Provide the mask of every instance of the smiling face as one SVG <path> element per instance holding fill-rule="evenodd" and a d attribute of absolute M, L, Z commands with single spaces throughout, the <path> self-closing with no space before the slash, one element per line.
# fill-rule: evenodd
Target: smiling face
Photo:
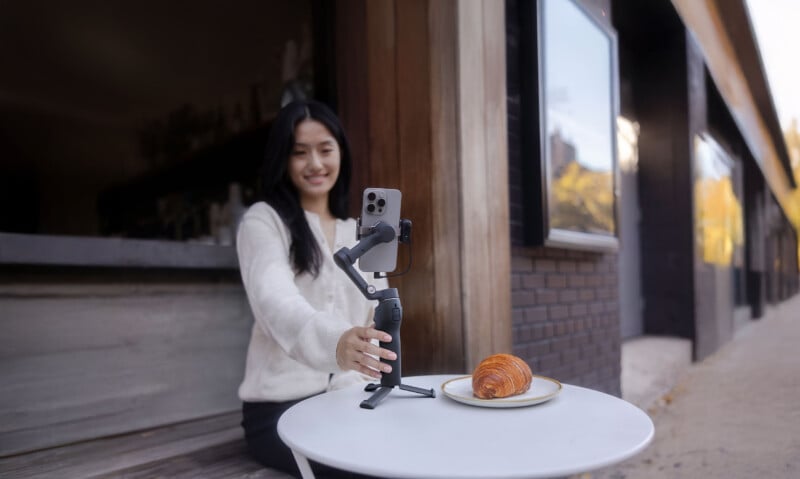
<path fill-rule="evenodd" d="M 298 191 L 302 207 L 313 212 L 320 207 L 327 208 L 328 196 L 338 177 L 340 166 L 340 148 L 335 138 L 323 124 L 314 120 L 304 120 L 295 127 L 295 143 L 290 155 L 288 171 L 291 180 Z"/>

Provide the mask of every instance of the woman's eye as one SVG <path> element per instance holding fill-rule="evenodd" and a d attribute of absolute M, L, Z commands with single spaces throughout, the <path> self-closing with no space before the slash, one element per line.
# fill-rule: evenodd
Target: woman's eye
<path fill-rule="evenodd" d="M 304 154 L 304 151 L 302 150 L 293 150 L 292 153 L 293 156 L 300 156 Z"/>

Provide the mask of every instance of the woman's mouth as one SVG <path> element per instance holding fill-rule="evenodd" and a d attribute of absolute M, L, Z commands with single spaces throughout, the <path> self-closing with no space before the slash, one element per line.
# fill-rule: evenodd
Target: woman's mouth
<path fill-rule="evenodd" d="M 309 183 L 313 185 L 318 185 L 323 184 L 326 180 L 328 175 L 326 174 L 314 174 L 316 175 L 311 175 L 305 176 L 305 180 Z"/>

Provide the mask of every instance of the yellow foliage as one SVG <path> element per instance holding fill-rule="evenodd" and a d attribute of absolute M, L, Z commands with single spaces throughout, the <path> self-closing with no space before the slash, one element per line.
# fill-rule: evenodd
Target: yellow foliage
<path fill-rule="evenodd" d="M 603 171 L 594 171 L 583 168 L 577 161 L 571 161 L 563 169 L 552 185 L 551 203 L 551 221 L 553 227 L 576 231 L 597 232 L 611 234 L 615 232 L 614 217 L 614 202 L 613 181 L 611 172 Z"/>
<path fill-rule="evenodd" d="M 798 130 L 797 119 L 793 119 L 790 128 L 784 132 L 784 136 L 791 163 L 794 178 L 796 183 L 800 185 L 800 132 Z M 800 268 L 800 186 L 791 191 L 789 199 L 789 210 L 787 214 L 794 226 L 798 240 L 797 250 L 798 258 L 798 268 Z"/>
<path fill-rule="evenodd" d="M 735 248 L 742 245 L 744 241 L 742 208 L 734 193 L 730 176 L 724 176 L 718 179 L 706 178 L 698 179 L 695 183 L 696 217 L 696 223 L 704 261 L 708 263 L 724 266 L 730 265 Z"/>

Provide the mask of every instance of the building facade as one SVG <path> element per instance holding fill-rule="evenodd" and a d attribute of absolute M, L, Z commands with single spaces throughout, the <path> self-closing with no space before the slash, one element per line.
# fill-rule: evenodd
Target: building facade
<path fill-rule="evenodd" d="M 45 79 L 5 78 L 0 113 L 10 154 L 2 159 L 3 195 L 26 200 L 4 202 L 0 236 L 0 365 L 8 392 L 0 403 L 0 456 L 233 411 L 252 319 L 239 281 L 231 227 L 239 207 L 257 200 L 256 174 L 269 125 L 282 97 L 299 91 L 327 102 L 337 110 L 348 132 L 357 166 L 353 183 L 354 215 L 362 188 L 375 185 L 403 190 L 403 216 L 413 220 L 413 269 L 393 281 L 404 303 L 403 374 L 467 373 L 487 354 L 510 351 L 525 359 L 538 374 L 620 395 L 620 348 L 625 339 L 648 333 L 692 339 L 696 360 L 712 353 L 731 338 L 739 320 L 759 319 L 766 307 L 798 294 L 797 228 L 787 218 L 789 195 L 796 187 L 743 2 L 653 0 L 343 0 L 265 3 L 259 8 L 242 1 L 228 15 L 200 7 L 177 33 L 142 20 L 123 30 L 117 13 L 96 14 L 73 6 L 73 14 L 117 32 L 129 48 L 108 58 L 97 41 L 61 45 L 75 50 L 85 66 L 58 64 L 57 49 L 38 52 L 61 78 L 73 78 L 76 90 L 52 87 Z M 551 60 L 587 88 L 601 87 L 604 104 L 583 97 L 581 86 L 565 93 L 549 88 Z M 36 23 L 42 38 L 64 30 L 65 11 Z M 591 126 L 586 110 L 600 111 L 603 126 L 586 136 L 572 127 L 575 118 Z M 574 21 L 581 34 L 574 42 L 545 33 L 579 32 L 558 22 Z M 38 16 L 21 6 L 11 17 L 18 25 Z M 577 47 L 602 44 L 605 62 Z M 30 78 L 43 72 L 13 56 Z M 125 19 L 150 18 L 131 4 Z M 26 38 L 4 28 L 9 46 Z M 565 115 L 559 105 L 585 102 Z M 559 128 L 550 132 L 551 119 L 561 114 Z"/>

